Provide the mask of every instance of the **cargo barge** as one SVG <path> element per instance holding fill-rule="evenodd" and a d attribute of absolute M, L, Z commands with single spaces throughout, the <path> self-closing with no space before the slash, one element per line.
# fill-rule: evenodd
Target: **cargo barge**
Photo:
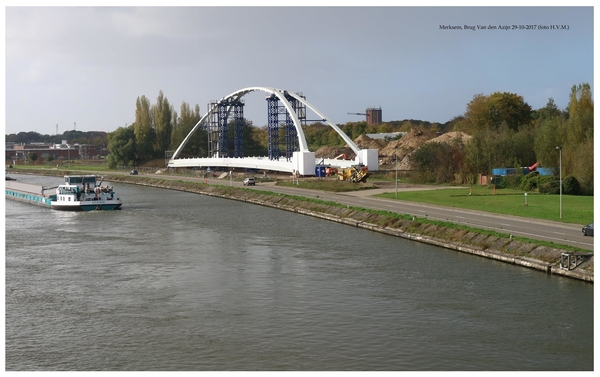
<path fill-rule="evenodd" d="M 5 194 L 6 198 L 58 210 L 71 211 L 112 210 L 120 209 L 122 204 L 121 200 L 116 195 L 112 186 L 102 186 L 102 180 L 98 184 L 96 175 L 80 175 L 72 176 L 64 176 L 65 183 L 52 187 L 48 187 L 15 181 L 6 181 Z"/>

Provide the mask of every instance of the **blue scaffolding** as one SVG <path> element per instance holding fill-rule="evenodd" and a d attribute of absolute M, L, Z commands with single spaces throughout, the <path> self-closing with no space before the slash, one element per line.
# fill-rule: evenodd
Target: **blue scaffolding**
<path fill-rule="evenodd" d="M 234 138 L 233 142 L 234 152 L 234 157 L 244 157 L 244 144 L 243 140 L 244 128 L 244 122 L 243 111 L 244 103 L 239 100 L 235 100 L 230 98 L 219 102 L 217 106 L 218 120 L 217 132 L 218 134 L 218 152 L 220 157 L 229 157 L 229 131 L 228 122 L 229 114 L 233 112 L 233 128 Z"/>
<path fill-rule="evenodd" d="M 286 161 L 291 160 L 294 151 L 298 150 L 297 130 L 294 125 L 293 118 L 284 106 L 279 104 L 279 98 L 274 94 L 266 98 L 268 114 L 268 156 L 270 160 L 279 160 L 280 156 L 280 148 L 279 129 L 284 127 L 285 133 L 285 155 Z M 306 111 L 304 105 L 293 97 L 284 91 L 285 98 L 290 104 L 300 120 L 304 120 Z M 279 114 L 285 114 L 285 121 L 280 123 L 279 118 Z"/>
<path fill-rule="evenodd" d="M 228 124 L 227 120 L 228 112 L 228 101 L 223 101 L 218 103 L 218 130 L 217 128 L 218 136 L 218 153 L 219 157 L 227 157 L 229 152 L 228 147 Z"/>
<path fill-rule="evenodd" d="M 243 111 L 244 103 L 239 100 L 237 100 L 232 103 L 232 109 L 234 116 L 234 157 L 239 158 L 244 158 L 244 120 Z"/>
<path fill-rule="evenodd" d="M 279 122 L 278 117 L 280 109 L 278 96 L 274 95 L 274 94 L 266 98 L 267 102 L 268 118 L 268 123 L 267 127 L 268 133 L 268 156 L 269 160 L 279 160 Z"/>
<path fill-rule="evenodd" d="M 297 131 L 293 123 L 293 119 L 286 110 L 286 120 L 285 124 L 286 132 L 286 161 L 290 161 L 292 157 L 293 152 L 297 150 Z M 293 97 L 284 92 L 285 98 L 291 105 L 295 112 L 298 112 L 298 106 L 299 102 Z"/>

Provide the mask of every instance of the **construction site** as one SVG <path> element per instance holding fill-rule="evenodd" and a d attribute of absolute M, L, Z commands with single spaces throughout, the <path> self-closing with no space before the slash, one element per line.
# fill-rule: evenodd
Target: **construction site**
<path fill-rule="evenodd" d="M 377 149 L 379 158 L 379 171 L 396 170 L 403 172 L 409 172 L 413 170 L 411 162 L 411 155 L 417 150 L 429 142 L 450 143 L 460 140 L 467 143 L 472 137 L 465 133 L 458 131 L 453 131 L 441 134 L 421 127 L 417 127 L 412 129 L 399 139 L 395 140 L 387 141 L 383 139 L 375 139 L 365 135 L 361 135 L 353 140 L 360 149 Z M 318 149 L 315 153 L 316 158 L 340 159 L 353 160 L 355 156 L 351 148 L 346 146 L 340 148 L 324 146 Z M 356 173 L 352 171 L 348 171 L 341 175 L 345 177 L 356 177 Z M 337 171 L 329 170 L 331 174 L 326 175 L 341 174 Z M 361 170 L 357 167 L 352 170 Z M 344 178 L 343 180 L 352 180 Z"/>

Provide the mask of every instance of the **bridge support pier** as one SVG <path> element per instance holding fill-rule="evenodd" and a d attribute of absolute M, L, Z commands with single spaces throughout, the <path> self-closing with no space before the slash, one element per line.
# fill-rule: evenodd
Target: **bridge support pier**
<path fill-rule="evenodd" d="M 293 168 L 298 174 L 306 176 L 310 176 L 315 175 L 316 161 L 314 152 L 299 152 L 295 151 L 297 152 L 293 152 L 293 158 L 292 160 Z"/>
<path fill-rule="evenodd" d="M 363 165 L 368 167 L 369 171 L 378 171 L 378 149 L 363 149 L 358 151 L 358 162 Z"/>

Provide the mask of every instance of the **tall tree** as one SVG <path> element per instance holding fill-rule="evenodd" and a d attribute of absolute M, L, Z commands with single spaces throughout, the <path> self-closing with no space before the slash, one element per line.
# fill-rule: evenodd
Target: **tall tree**
<path fill-rule="evenodd" d="M 490 122 L 492 126 L 496 127 L 505 122 L 508 127 L 513 130 L 518 130 L 519 126 L 528 126 L 531 122 L 531 106 L 524 101 L 523 97 L 513 93 L 505 92 L 496 92 L 489 96 L 489 103 L 488 103 Z"/>
<path fill-rule="evenodd" d="M 481 130 L 487 128 L 489 120 L 487 102 L 487 97 L 481 93 L 475 95 L 471 101 L 467 105 L 467 110 L 464 117 L 465 119 L 465 123 L 462 130 L 466 132 L 473 133 L 477 130 Z"/>
<path fill-rule="evenodd" d="M 593 141 L 594 109 L 591 89 L 589 83 L 584 83 L 572 87 L 568 109 L 569 115 L 566 128 L 562 142 L 563 149 L 562 153 L 564 170 L 562 175 L 574 175 L 579 181 L 583 190 L 588 193 L 593 193 L 593 163 L 594 159 L 593 150 Z"/>
<path fill-rule="evenodd" d="M 108 161 L 109 166 L 112 170 L 118 166 L 132 166 L 136 164 L 136 152 L 137 148 L 135 138 L 134 124 L 127 127 L 120 127 L 116 130 L 108 135 L 108 148 L 109 150 Z"/>
<path fill-rule="evenodd" d="M 497 129 L 504 123 L 511 129 L 516 130 L 523 125 L 529 125 L 531 122 L 531 106 L 524 101 L 523 97 L 513 93 L 505 92 L 496 92 L 488 96 L 481 94 L 475 95 L 473 99 L 467 106 L 467 110 L 465 116 L 472 130 L 491 129 Z"/>
<path fill-rule="evenodd" d="M 179 127 L 179 123 L 178 114 L 174 109 L 173 105 L 171 105 L 172 123 L 170 140 L 169 149 L 173 151 L 179 146 L 174 140 L 175 134 L 176 136 L 176 131 Z"/>
<path fill-rule="evenodd" d="M 562 115 L 562 111 L 557 107 L 553 98 L 551 96 L 548 101 L 545 107 L 532 112 L 532 115 L 538 127 L 544 120 L 556 117 Z"/>
<path fill-rule="evenodd" d="M 542 167 L 552 168 L 554 167 L 558 168 L 559 164 L 559 156 L 556 147 L 562 144 L 560 140 L 564 138 L 563 132 L 566 128 L 565 124 L 566 120 L 561 116 L 552 116 L 554 117 L 542 118 L 534 138 L 534 149 L 536 154 L 537 160 Z"/>
<path fill-rule="evenodd" d="M 464 150 L 462 141 L 457 141 L 454 143 L 449 143 L 431 142 L 427 143 L 413 152 L 410 158 L 413 166 L 417 171 L 414 175 L 415 181 L 426 182 L 434 182 L 438 183 L 451 182 L 455 181 L 455 174 L 463 171 L 464 159 Z"/>
<path fill-rule="evenodd" d="M 594 109 L 590 85 L 587 83 L 572 87 L 568 109 L 569 113 L 567 141 L 570 145 L 575 146 L 585 141 L 589 138 L 593 138 L 593 117 Z"/>
<path fill-rule="evenodd" d="M 154 145 L 154 150 L 155 154 L 162 154 L 167 150 L 171 143 L 172 129 L 172 110 L 167 98 L 163 94 L 161 89 L 157 98 L 156 104 L 152 106 L 152 111 L 154 126 L 156 137 Z"/>
<path fill-rule="evenodd" d="M 136 105 L 134 129 L 137 145 L 139 159 L 143 160 L 152 158 L 154 154 L 154 145 L 156 138 L 156 134 L 154 128 L 153 129 L 152 115 L 150 108 L 150 101 L 143 95 L 137 98 Z"/>
<path fill-rule="evenodd" d="M 533 145 L 533 133 L 526 128 L 519 131 L 512 130 L 504 121 L 498 130 L 488 129 L 481 130 L 472 135 L 473 137 L 465 146 L 465 159 L 468 167 L 468 171 L 475 174 L 491 174 L 493 168 L 506 167 L 514 167 L 515 161 L 522 166 L 531 166 L 535 161 L 535 157 Z"/>
<path fill-rule="evenodd" d="M 171 144 L 170 149 L 175 150 L 177 149 L 199 121 L 201 119 L 199 106 L 197 103 L 193 111 L 186 102 L 182 102 L 180 109 L 179 115 L 173 128 Z M 205 130 L 199 127 L 193 135 L 191 135 L 180 155 L 180 157 L 205 157 L 207 152 L 207 134 Z"/>

